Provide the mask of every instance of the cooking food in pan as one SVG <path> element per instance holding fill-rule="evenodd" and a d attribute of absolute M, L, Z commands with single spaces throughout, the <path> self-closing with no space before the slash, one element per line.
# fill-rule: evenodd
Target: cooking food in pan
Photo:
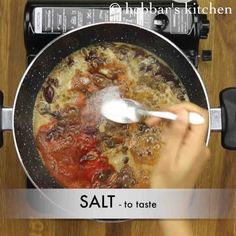
<path fill-rule="evenodd" d="M 54 68 L 47 78 L 37 96 L 33 118 L 34 133 L 36 145 L 44 164 L 50 173 L 63 187 L 72 188 L 148 188 L 150 175 L 154 164 L 157 160 L 162 145 L 161 140 L 161 134 L 165 123 L 153 128 L 149 128 L 142 122 L 135 124 L 119 124 L 105 119 L 100 113 L 101 105 L 106 99 L 111 99 L 115 96 L 132 99 L 141 103 L 150 110 L 158 110 L 165 106 L 178 103 L 182 101 L 189 100 L 185 89 L 181 82 L 168 65 L 159 58 L 145 49 L 129 44 L 115 42 L 113 43 L 102 43 L 83 48 L 70 55 Z"/>

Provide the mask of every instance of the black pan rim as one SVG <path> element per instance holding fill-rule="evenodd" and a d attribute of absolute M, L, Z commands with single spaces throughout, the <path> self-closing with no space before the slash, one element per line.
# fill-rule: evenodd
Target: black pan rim
<path fill-rule="evenodd" d="M 208 111 L 211 111 L 210 110 L 210 107 L 209 100 L 207 92 L 205 86 L 199 73 L 187 56 L 186 56 L 182 50 L 171 41 L 162 35 L 152 30 L 150 30 L 144 27 L 134 24 L 119 22 L 99 22 L 101 23 L 97 23 L 89 25 L 84 26 L 70 31 L 60 36 L 53 40 L 42 49 L 37 55 L 27 68 L 22 77 L 19 83 L 16 93 L 13 106 L 12 125 L 12 129 L 14 142 L 17 154 L 20 162 L 27 176 L 33 184 L 35 188 L 40 189 L 38 186 L 31 177 L 26 168 L 21 157 L 18 147 L 16 137 L 16 133 L 14 121 L 15 115 L 15 109 L 17 102 L 18 95 L 21 88 L 21 86 L 26 76 L 31 68 L 35 62 L 40 56 L 44 51 L 57 41 L 64 37 L 82 29 L 87 28 L 94 27 L 98 25 L 109 25 L 113 24 L 126 25 L 144 30 L 149 32 L 161 38 L 166 41 L 166 42 L 177 50 L 187 61 L 190 65 L 194 71 L 198 78 L 204 93 L 206 100 Z M 208 127 L 208 132 L 206 140 L 206 145 L 208 145 L 210 137 L 210 123 L 208 121 L 209 126 Z M 209 112 L 209 120 L 210 121 L 210 116 L 210 112 Z"/>

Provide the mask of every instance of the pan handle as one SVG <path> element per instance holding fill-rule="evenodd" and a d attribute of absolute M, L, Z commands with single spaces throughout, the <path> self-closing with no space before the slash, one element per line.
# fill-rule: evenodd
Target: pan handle
<path fill-rule="evenodd" d="M 228 88 L 220 92 L 220 108 L 217 108 L 211 109 L 211 130 L 214 131 L 220 131 L 222 132 L 221 139 L 222 146 L 227 149 L 232 150 L 236 150 L 236 88 Z"/>
<path fill-rule="evenodd" d="M 236 88 L 228 88 L 220 92 L 220 100 L 221 110 L 222 116 L 221 114 L 222 120 L 222 145 L 224 148 L 232 150 L 236 150 Z"/>
<path fill-rule="evenodd" d="M 3 131 L 10 130 L 12 130 L 12 117 L 13 109 L 11 108 L 4 108 L 3 105 L 3 94 L 0 90 L 0 149 L 3 145 Z"/>
<path fill-rule="evenodd" d="M 2 122 L 2 117 L 3 103 L 3 94 L 0 90 L 0 149 L 3 145 L 3 134 L 2 125 L 3 127 Z"/>

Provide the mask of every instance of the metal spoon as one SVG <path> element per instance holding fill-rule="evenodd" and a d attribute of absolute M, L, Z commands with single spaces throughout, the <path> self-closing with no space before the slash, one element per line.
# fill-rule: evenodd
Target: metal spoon
<path fill-rule="evenodd" d="M 135 123 L 140 121 L 143 117 L 150 116 L 167 119 L 170 120 L 175 120 L 177 119 L 177 115 L 173 113 L 169 112 L 157 111 L 149 111 L 144 108 L 141 104 L 133 100 L 129 99 L 123 99 L 119 98 L 117 99 L 111 99 L 113 100 L 103 102 L 101 109 L 101 112 L 103 116 L 110 120 L 115 122 L 124 124 L 131 123 Z M 189 122 L 192 124 L 196 125 L 203 124 L 205 120 L 204 119 L 201 115 L 195 112 L 189 112 Z"/>

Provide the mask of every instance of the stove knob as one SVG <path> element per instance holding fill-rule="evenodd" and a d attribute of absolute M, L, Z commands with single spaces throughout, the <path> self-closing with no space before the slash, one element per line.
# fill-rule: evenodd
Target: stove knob
<path fill-rule="evenodd" d="M 200 30 L 200 38 L 203 39 L 207 39 L 208 37 L 209 30 L 210 28 L 210 24 L 209 20 L 208 20 L 206 15 L 202 15 L 202 22 Z"/>
<path fill-rule="evenodd" d="M 164 31 L 167 27 L 169 23 L 169 19 L 166 15 L 162 14 L 157 15 L 154 19 L 154 25 L 158 32 L 160 32 Z"/>
<path fill-rule="evenodd" d="M 203 50 L 202 53 L 202 61 L 212 61 L 212 51 L 210 50 Z"/>

